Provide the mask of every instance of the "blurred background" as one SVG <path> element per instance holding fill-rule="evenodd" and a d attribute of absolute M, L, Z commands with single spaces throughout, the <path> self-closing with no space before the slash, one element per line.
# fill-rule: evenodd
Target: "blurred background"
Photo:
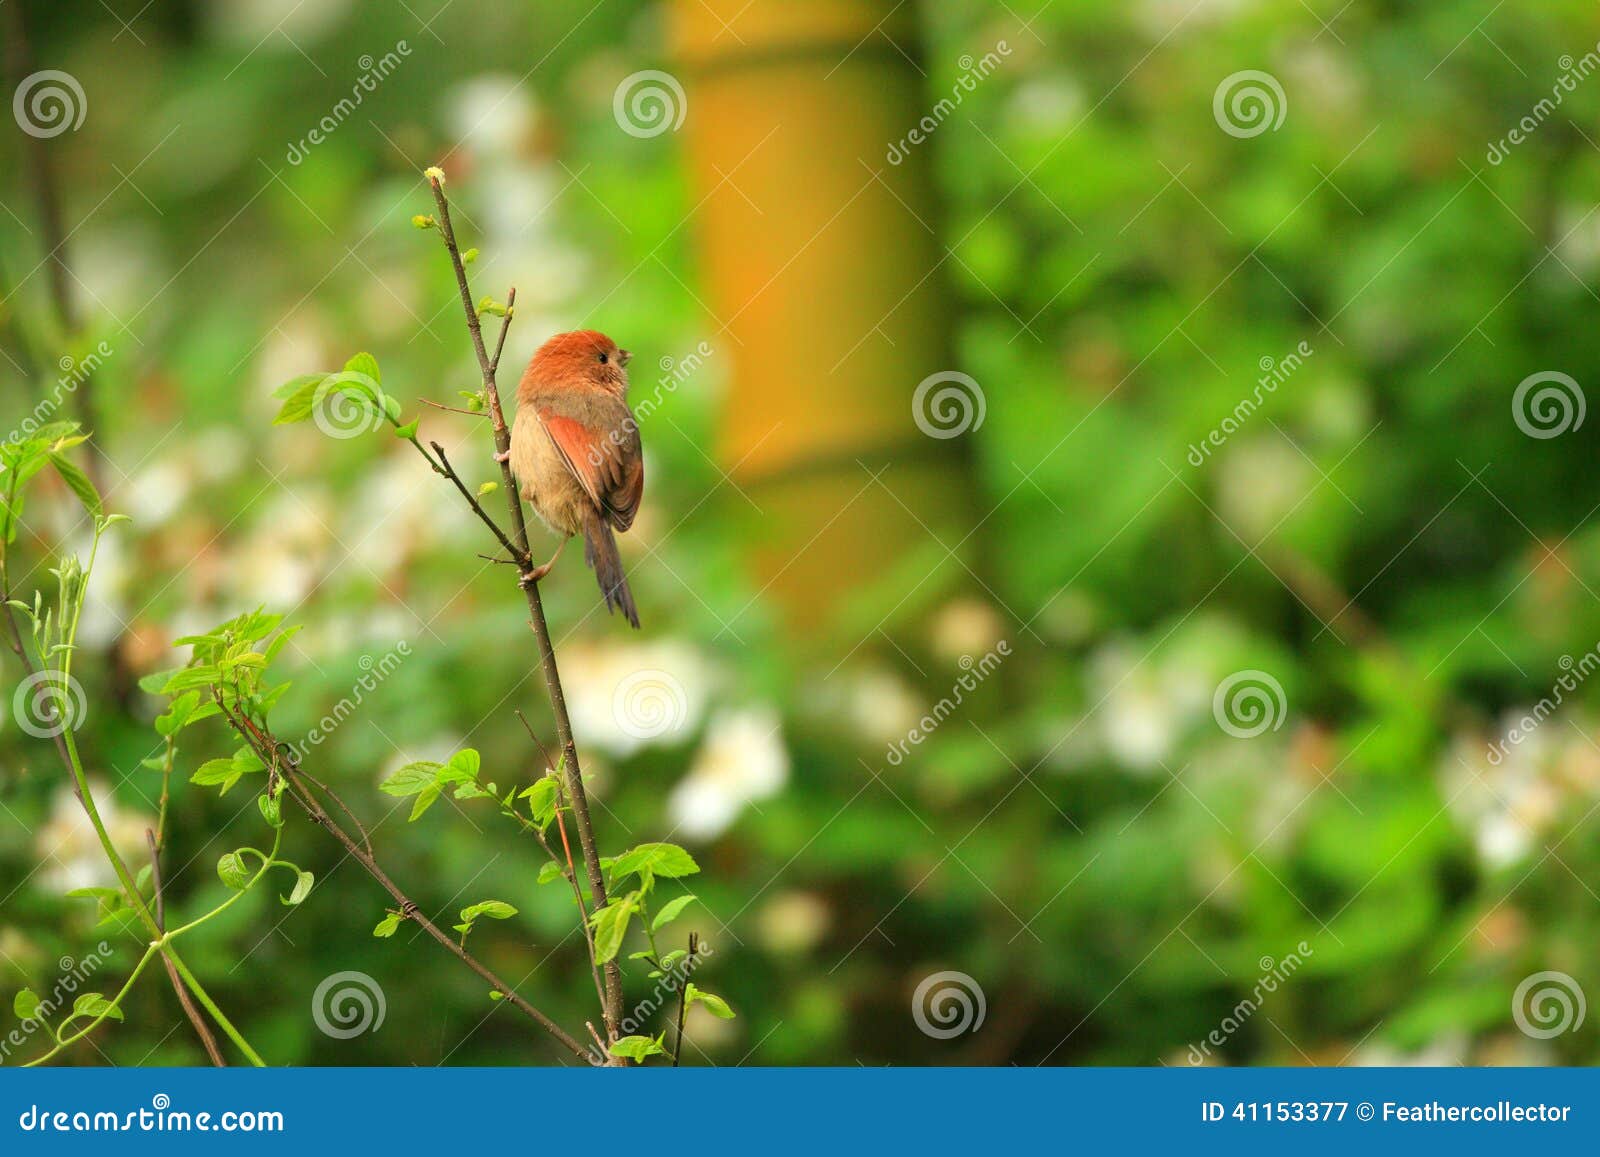
<path fill-rule="evenodd" d="M 518 294 L 502 387 L 552 331 L 593 326 L 629 347 L 649 480 L 641 517 L 621 544 L 645 630 L 608 617 L 573 551 L 543 585 L 604 848 L 676 839 L 702 863 L 691 921 L 715 952 L 696 979 L 734 1004 L 737 1020 L 691 1017 L 685 1064 L 1590 1063 L 1600 1045 L 1584 999 L 1600 982 L 1600 721 L 1584 679 L 1600 661 L 1600 504 L 1585 393 L 1600 377 L 1600 18 L 1591 4 L 1411 6 L 1372 0 L 609 0 L 211 0 L 4 0 L 9 122 L 0 134 L 0 416 L 11 431 L 46 401 L 94 427 L 108 505 L 133 517 L 104 545 L 79 666 L 90 704 L 79 735 L 118 837 L 135 856 L 156 805 L 154 701 L 133 680 L 184 661 L 171 641 L 261 604 L 303 627 L 278 664 L 293 683 L 273 716 L 283 737 L 319 735 L 305 762 L 362 815 L 389 870 L 431 914 L 497 895 L 521 912 L 473 934 L 480 955 L 568 1027 L 595 1013 L 568 896 L 533 885 L 542 853 L 479 810 L 439 806 L 416 823 L 375 785 L 403 763 L 473 745 L 502 783 L 540 769 L 512 709 L 552 732 L 520 594 L 453 493 L 399 440 L 271 425 L 283 382 L 371 350 L 390 392 L 474 483 L 497 476 L 479 420 L 421 406 L 478 386 L 455 287 L 436 236 L 410 224 L 433 209 L 421 169 L 445 168 L 477 295 Z M 425 939 L 372 937 L 387 898 L 299 818 L 285 848 L 319 883 L 299 909 L 255 892 L 193 937 L 186 960 L 273 1063 L 551 1064 L 558 1053 Z M 50 983 L 101 939 L 91 902 L 63 897 L 107 873 L 49 745 L 11 724 L 0 725 L 0 991 Z M 196 913 L 224 896 L 215 858 L 260 832 L 252 801 L 182 782 L 230 736 L 188 732 L 173 804 L 168 903 Z M 118 1024 L 68 1054 L 73 1063 L 204 1063 L 166 985 L 147 979 Z M 87 542 L 84 516 L 63 488 L 34 500 L 13 566 L 21 598 L 45 585 L 48 551 Z M 368 973 L 386 995 L 382 1027 L 346 1040 L 317 1031 L 310 993 L 340 970 Z M 58 111 L 21 93 L 49 69 Z"/>

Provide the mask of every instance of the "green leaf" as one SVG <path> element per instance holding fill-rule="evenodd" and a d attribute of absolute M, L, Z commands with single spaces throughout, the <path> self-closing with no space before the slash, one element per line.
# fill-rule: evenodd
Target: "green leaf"
<path fill-rule="evenodd" d="M 720 1019 L 733 1019 L 736 1015 L 724 999 L 703 990 L 691 982 L 684 987 L 686 1006 L 698 1003 L 704 1004 L 709 1012 Z"/>
<path fill-rule="evenodd" d="M 462 775 L 468 780 L 476 780 L 481 767 L 481 759 L 479 754 L 475 749 L 465 748 L 452 755 L 446 766 L 453 774 Z"/>
<path fill-rule="evenodd" d="M 493 493 L 499 489 L 499 483 L 492 481 L 486 481 L 480 485 L 477 491 L 477 496 L 481 498 Z"/>
<path fill-rule="evenodd" d="M 97 519 L 102 516 L 103 508 L 101 499 L 93 484 L 81 468 L 59 453 L 50 453 L 49 458 L 57 473 L 68 486 L 78 497 L 87 510 Z"/>
<path fill-rule="evenodd" d="M 288 896 L 280 898 L 285 906 L 297 906 L 304 900 L 309 893 L 314 883 L 314 875 L 310 872 L 297 870 L 297 877 L 295 885 Z"/>
<path fill-rule="evenodd" d="M 283 824 L 281 813 L 281 795 L 275 795 L 269 792 L 258 797 L 258 806 L 265 821 L 274 828 L 281 828 Z"/>
<path fill-rule="evenodd" d="M 242 774 L 231 757 L 206 761 L 191 777 L 190 782 L 199 786 L 210 786 L 221 784 L 224 794 Z"/>
<path fill-rule="evenodd" d="M 217 865 L 218 876 L 226 886 L 234 890 L 244 890 L 251 882 L 251 874 L 238 851 L 227 853 L 220 858 Z"/>
<path fill-rule="evenodd" d="M 123 1013 L 100 993 L 83 993 L 74 1000 L 73 1014 L 95 1017 L 104 1015 L 119 1021 L 124 1019 Z"/>
<path fill-rule="evenodd" d="M 546 884 L 564 876 L 564 866 L 557 861 L 551 860 L 542 865 L 537 878 L 537 883 L 541 885 Z"/>
<path fill-rule="evenodd" d="M 681 914 L 688 904 L 697 898 L 691 893 L 674 898 L 663 905 L 655 917 L 652 924 L 652 931 L 657 931 Z"/>
<path fill-rule="evenodd" d="M 344 373 L 361 375 L 369 379 L 374 386 L 381 386 L 381 375 L 377 361 L 370 353 L 360 352 L 350 358 L 344 366 Z"/>
<path fill-rule="evenodd" d="M 517 909 L 508 903 L 496 900 L 487 900 L 462 909 L 460 915 L 463 922 L 469 923 L 481 916 L 485 916 L 495 919 L 509 919 L 517 914 Z"/>
<path fill-rule="evenodd" d="M 687 851 L 676 845 L 668 843 L 648 843 L 639 845 L 617 857 L 611 868 L 611 879 L 619 881 L 635 874 L 646 874 L 667 878 L 678 878 L 699 872 L 699 867 Z"/>
<path fill-rule="evenodd" d="M 613 1056 L 638 1062 L 642 1062 L 651 1055 L 667 1055 L 661 1039 L 638 1035 L 631 1035 L 619 1039 L 611 1043 L 609 1050 Z"/>
<path fill-rule="evenodd" d="M 637 904 L 638 893 L 634 892 L 621 899 L 615 900 L 591 915 L 595 941 L 596 963 L 602 964 L 615 958 L 620 948 Z"/>
<path fill-rule="evenodd" d="M 392 937 L 398 929 L 402 920 L 401 914 L 396 912 L 389 912 L 376 926 L 373 931 L 373 937 L 384 938 Z"/>
<path fill-rule="evenodd" d="M 327 375 L 323 372 L 296 376 L 274 390 L 272 396 L 281 400 L 297 394 L 304 389 L 307 385 L 314 386 L 320 383 Z"/>
<path fill-rule="evenodd" d="M 309 419 L 314 412 L 315 402 L 323 382 L 330 375 L 306 375 L 295 379 L 282 389 L 287 390 L 280 410 L 273 422 L 274 426 L 298 423 Z"/>
<path fill-rule="evenodd" d="M 541 829 L 548 825 L 555 815 L 559 794 L 559 784 L 553 776 L 544 776 L 523 792 L 522 796 L 528 801 L 528 809 L 534 821 Z"/>
<path fill-rule="evenodd" d="M 41 1004 L 39 996 L 29 988 L 24 988 L 15 995 L 13 1002 L 13 1011 L 20 1020 L 26 1020 L 33 1019 Z"/>
<path fill-rule="evenodd" d="M 404 766 L 380 784 L 379 790 L 394 796 L 402 797 L 416 794 L 431 786 L 436 786 L 436 777 L 442 766 L 436 762 L 418 761 Z"/>
<path fill-rule="evenodd" d="M 442 789 L 436 784 L 430 784 L 418 793 L 407 822 L 414 822 L 424 814 L 440 796 Z"/>
<path fill-rule="evenodd" d="M 401 426 L 397 426 L 394 432 L 396 437 L 405 440 L 414 440 L 419 426 L 420 419 L 414 419 L 413 421 Z"/>

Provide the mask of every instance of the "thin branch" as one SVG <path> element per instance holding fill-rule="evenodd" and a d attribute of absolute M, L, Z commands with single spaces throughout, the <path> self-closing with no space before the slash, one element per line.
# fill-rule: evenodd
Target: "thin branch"
<path fill-rule="evenodd" d="M 228 1067 L 213 1035 L 190 998 L 172 961 L 164 953 L 162 959 L 180 1004 L 195 1030 L 213 1066 Z M 146 832 L 151 864 L 156 923 L 160 932 L 166 932 L 164 893 L 160 863 L 160 853 L 155 831 L 148 828 Z"/>
<path fill-rule="evenodd" d="M 44 136 L 23 129 L 23 135 L 48 264 L 51 298 L 60 328 L 67 338 L 75 337 L 80 331 L 80 321 L 71 288 L 61 192 L 49 146 Z M 19 92 L 26 78 L 37 71 L 21 2 L 5 5 L 9 19 L 5 63 L 11 90 Z M 80 421 L 86 431 L 99 432 L 90 374 L 86 373 L 73 391 Z M 89 476 L 97 491 L 104 492 L 100 449 L 92 445 L 87 459 Z M 69 107 L 63 115 L 73 115 Z"/>
<path fill-rule="evenodd" d="M 542 830 L 533 824 L 528 826 L 552 860 L 563 866 L 563 875 L 572 889 L 581 918 L 581 926 L 588 952 L 597 994 L 603 1007 L 605 997 L 594 941 L 594 933 L 589 921 L 589 915 L 577 877 L 577 873 L 558 799 L 555 813 L 565 858 L 557 856 Z M 539 751 L 550 774 L 555 774 L 547 751 L 521 710 L 517 709 L 514 713 Z"/>
<path fill-rule="evenodd" d="M 483 411 L 475 411 L 460 407 L 450 406 L 424 399 L 419 399 L 422 403 L 438 410 L 460 414 L 476 418 L 488 418 L 488 414 Z"/>
<path fill-rule="evenodd" d="M 679 1067 L 684 1039 L 684 1029 L 687 1005 L 686 992 L 688 977 L 694 966 L 695 959 L 698 953 L 698 933 L 690 932 L 688 948 L 684 961 L 678 988 L 679 1001 L 672 1067 Z"/>
<path fill-rule="evenodd" d="M 576 1056 L 588 1060 L 588 1054 L 581 1043 L 545 1014 L 515 992 L 513 988 L 423 915 L 417 904 L 393 882 L 371 853 L 347 833 L 317 800 L 291 749 L 242 713 L 219 701 L 222 712 L 236 732 L 251 746 L 267 766 L 278 768 L 289 794 L 314 822 L 328 832 L 400 906 L 403 915 L 417 923 L 426 933 L 460 960 L 504 997 L 505 1001 L 537 1023 L 556 1040 Z"/>
<path fill-rule="evenodd" d="M 442 473 L 451 480 L 472 509 L 508 551 L 524 567 L 531 565 L 531 556 L 525 545 L 519 549 L 480 504 L 450 463 L 441 444 L 435 440 L 429 443 L 437 455 Z"/>
<path fill-rule="evenodd" d="M 492 359 L 485 346 L 479 315 L 474 305 L 465 268 L 453 230 L 441 172 L 429 170 L 428 179 L 439 211 L 438 227 L 452 263 L 472 343 L 479 362 L 512 526 L 513 556 L 532 559 L 520 494 L 509 464 L 510 435 L 496 382 L 498 360 L 512 316 L 509 309 Z M 608 901 L 579 761 L 554 650 L 537 583 L 520 584 L 526 599 L 559 738 L 565 754 L 565 778 L 595 906 L 604 907 Z M 621 971 L 614 960 L 606 962 L 603 1011 L 609 1038 L 616 1040 L 622 1016 Z"/>

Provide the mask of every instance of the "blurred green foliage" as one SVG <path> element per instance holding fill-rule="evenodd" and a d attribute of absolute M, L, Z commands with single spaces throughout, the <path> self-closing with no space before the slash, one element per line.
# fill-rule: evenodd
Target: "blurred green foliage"
<path fill-rule="evenodd" d="M 1497 165 L 1487 154 L 1600 39 L 1593 5 L 1561 0 L 1522 10 L 1284 0 L 1007 5 L 955 0 L 923 6 L 929 94 L 949 92 L 970 55 L 1006 40 L 1013 53 L 934 134 L 962 364 L 987 391 L 987 421 L 970 435 L 982 497 L 981 590 L 903 609 L 868 646 L 803 663 L 736 563 L 745 502 L 706 456 L 724 383 L 714 361 L 677 387 L 644 432 L 652 482 L 629 571 L 650 631 L 642 644 L 595 612 L 593 584 L 572 565 L 546 585 L 581 742 L 596 768 L 597 824 L 616 850 L 689 826 L 711 959 L 702 975 L 741 1015 L 691 1021 L 692 1063 L 1188 1063 L 1191 1046 L 1236 1017 L 1211 1059 L 1235 1063 L 1594 1061 L 1595 1024 L 1539 1040 L 1515 1027 L 1512 992 L 1530 973 L 1559 970 L 1598 996 L 1600 748 L 1586 686 L 1496 763 L 1489 747 L 1600 642 L 1593 420 L 1551 439 L 1527 437 L 1512 414 L 1517 384 L 1542 371 L 1599 383 L 1600 80 L 1590 77 Z M 542 765 L 510 710 L 550 730 L 519 596 L 445 486 L 388 435 L 344 440 L 270 425 L 281 383 L 371 348 L 406 416 L 477 386 L 447 264 L 409 218 L 432 210 L 419 171 L 445 163 L 480 293 L 519 292 L 505 364 L 521 365 L 543 334 L 581 322 L 626 335 L 642 367 L 691 352 L 709 327 L 697 298 L 691 191 L 672 135 L 643 142 L 615 130 L 611 93 L 629 72 L 668 64 L 655 4 L 460 0 L 448 5 L 161 3 L 138 15 L 72 0 L 32 7 L 40 62 L 84 79 L 87 123 L 50 146 L 62 169 L 75 287 L 91 325 L 71 344 L 53 328 L 20 137 L 2 133 L 0 373 L 8 429 L 51 390 L 58 358 L 112 349 L 96 378 L 110 507 L 134 518 L 102 547 L 100 591 L 83 628 L 116 663 L 82 663 L 92 708 L 80 738 L 134 846 L 151 807 L 152 701 L 128 677 L 175 665 L 169 640 L 261 604 L 304 627 L 278 662 L 293 682 L 274 719 L 291 736 L 358 698 L 308 760 L 364 815 L 394 874 L 435 915 L 485 895 L 514 898 L 518 915 L 472 934 L 487 963 L 567 1026 L 595 1015 L 567 898 L 536 886 L 538 851 L 443 805 L 414 824 L 376 785 L 403 763 L 473 746 L 507 783 Z M 185 955 L 267 1058 L 311 1064 L 548 1063 L 553 1051 L 410 928 L 375 940 L 385 897 L 308 824 L 289 824 L 284 853 L 318 880 L 299 908 L 254 894 L 216 919 Z M 50 745 L 0 728 L 0 977 L 47 989 L 58 961 L 95 942 L 93 905 L 61 898 L 95 869 Z M 254 802 L 184 788 L 173 798 L 172 904 L 200 909 L 225 893 L 211 866 L 258 817 Z M 79 1063 L 202 1062 L 163 985 L 151 982 Z M 354 968 L 381 982 L 389 1010 L 381 1031 L 342 1041 L 316 1031 L 308 1002 L 323 977 Z M 983 1028 L 945 1041 L 916 1031 L 912 994 L 936 970 L 965 972 L 985 995 Z M 1288 104 L 1281 127 L 1244 138 L 1221 130 L 1212 103 L 1223 78 L 1247 68 L 1272 73 Z M 643 739 L 616 725 L 612 689 L 638 669 L 670 672 L 682 727 Z M 1283 689 L 1273 728 L 1243 739 L 1219 727 L 1212 698 L 1230 674 L 1264 671 Z M 902 762 L 885 754 L 1001 638 L 1015 654 Z M 289 154 L 369 66 L 404 39 L 411 53 L 297 165 Z M 477 483 L 495 475 L 476 419 L 425 410 L 422 426 Z M 84 537 L 65 489 L 32 511 L 22 550 Z M 1189 454 L 1304 343 L 1311 352 L 1198 464 Z M 1239 1003 L 1291 954 L 1298 969 L 1246 1017 Z M 401 641 L 411 652 L 371 690 L 354 691 Z M 219 728 L 187 769 L 233 748 Z"/>

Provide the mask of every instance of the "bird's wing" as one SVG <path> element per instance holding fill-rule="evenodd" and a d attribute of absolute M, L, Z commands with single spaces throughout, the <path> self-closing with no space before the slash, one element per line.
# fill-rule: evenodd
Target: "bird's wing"
<path fill-rule="evenodd" d="M 634 521 L 642 496 L 643 468 L 636 426 L 624 402 L 618 401 L 598 407 L 598 413 L 578 414 L 574 405 L 560 398 L 535 402 L 535 411 L 565 464 L 584 491 L 617 530 L 626 531 Z M 599 427 L 592 422 L 599 417 Z M 587 403 L 584 408 L 597 409 Z"/>

